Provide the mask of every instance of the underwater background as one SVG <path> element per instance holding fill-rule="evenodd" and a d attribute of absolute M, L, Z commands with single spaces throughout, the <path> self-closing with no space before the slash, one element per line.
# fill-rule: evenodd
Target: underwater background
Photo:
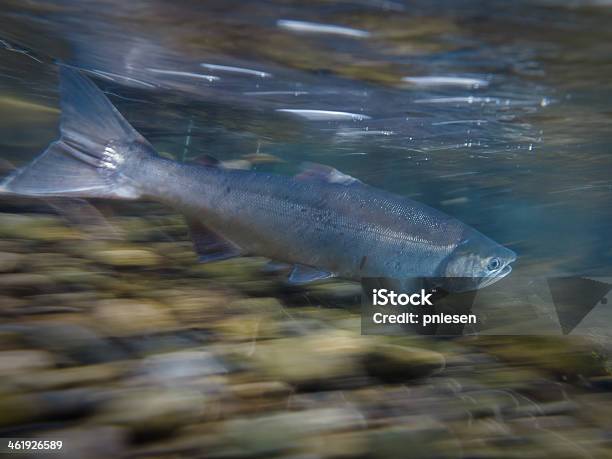
<path fill-rule="evenodd" d="M 293 175 L 304 161 L 330 165 L 365 182 L 433 206 L 461 220 L 518 253 L 513 277 L 609 276 L 612 259 L 612 131 L 612 3 L 604 1 L 393 1 L 381 0 L 307 1 L 1 1 L 0 6 L 0 171 L 4 175 L 30 161 L 59 135 L 58 63 L 80 68 L 100 86 L 130 123 L 165 156 L 194 163 L 210 155 L 232 166 Z M 608 336 L 469 336 L 452 338 L 362 336 L 360 326 L 360 286 L 341 280 L 298 288 L 286 284 L 284 274 L 266 269 L 264 259 L 244 258 L 198 265 L 182 216 L 158 204 L 97 201 L 73 207 L 57 201 L 12 197 L 0 198 L 0 438 L 65 439 L 61 457 L 380 458 L 612 457 L 611 381 Z M 612 314 L 603 314 L 602 328 L 606 329 Z"/>

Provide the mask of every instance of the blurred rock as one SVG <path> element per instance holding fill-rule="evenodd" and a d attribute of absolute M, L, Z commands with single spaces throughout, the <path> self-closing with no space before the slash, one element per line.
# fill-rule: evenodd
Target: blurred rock
<path fill-rule="evenodd" d="M 285 383 L 278 381 L 270 381 L 268 382 L 257 382 L 233 385 L 231 388 L 231 392 L 234 396 L 245 399 L 252 399 L 272 397 L 284 397 L 290 394 L 293 390 L 291 386 Z"/>
<path fill-rule="evenodd" d="M 172 353 L 200 346 L 207 341 L 206 335 L 202 334 L 199 336 L 194 333 L 188 333 L 188 331 L 180 329 L 164 332 L 145 334 L 139 334 L 112 338 L 117 343 L 131 355 L 141 358 L 155 354 Z"/>
<path fill-rule="evenodd" d="M 226 446 L 226 450 L 230 455 L 243 456 L 267 456 L 276 454 L 280 452 L 298 449 L 302 441 L 308 437 L 314 437 L 322 434 L 358 428 L 364 425 L 365 421 L 359 412 L 352 409 L 330 408 L 271 415 L 246 419 L 237 419 L 225 422 L 221 436 L 222 441 Z"/>
<path fill-rule="evenodd" d="M 0 393 L 0 427 L 16 426 L 34 422 L 61 420 L 73 418 L 79 418 L 92 413 L 105 398 L 105 394 L 101 391 L 80 388 L 73 389 L 32 393 L 20 393 L 6 394 Z"/>
<path fill-rule="evenodd" d="M 441 441 L 449 437 L 449 433 L 443 425 L 426 416 L 416 416 L 406 419 L 399 425 L 379 430 L 366 432 L 371 457 L 383 459 L 403 459 L 410 457 L 426 459 L 458 458 L 462 457 L 460 449 L 448 449 L 444 447 Z"/>
<path fill-rule="evenodd" d="M 30 273 L 6 273 L 0 275 L 0 290 L 4 292 L 36 292 L 36 293 L 49 291 L 55 287 L 55 284 L 50 277 L 38 274 Z"/>
<path fill-rule="evenodd" d="M 105 300 L 98 302 L 92 312 L 97 329 L 110 336 L 120 336 L 139 335 L 166 331 L 177 328 L 178 324 L 175 319 L 169 311 L 163 304 L 152 301 L 141 301 L 126 299 L 117 299 L 115 300 Z"/>
<path fill-rule="evenodd" d="M 59 430 L 45 431 L 40 433 L 37 438 L 41 440 L 62 440 L 62 450 L 52 453 L 48 453 L 64 459 L 103 459 L 125 457 L 128 444 L 127 432 L 123 429 L 119 427 L 109 426 L 84 426 L 75 428 L 67 428 Z M 40 457 L 40 453 L 34 453 L 32 454 L 26 454 L 25 457 Z"/>
<path fill-rule="evenodd" d="M 73 307 L 85 310 L 93 306 L 93 305 L 100 295 L 94 291 L 80 291 L 76 292 L 67 292 L 47 294 L 41 294 L 28 298 L 30 304 L 38 306 L 54 306 Z"/>
<path fill-rule="evenodd" d="M 238 314 L 219 321 L 214 324 L 215 331 L 221 334 L 226 341 L 244 341 L 255 342 L 259 340 L 278 338 L 279 335 L 277 329 L 279 324 L 274 320 L 263 315 L 253 314 Z"/>
<path fill-rule="evenodd" d="M 47 215 L 40 215 L 32 216 L 26 215 L 8 214 L 4 213 L 0 219 L 0 237 L 4 238 L 25 239 L 48 242 L 70 239 L 77 239 L 81 238 L 81 234 L 73 229 L 66 227 L 61 219 Z"/>
<path fill-rule="evenodd" d="M 278 299 L 270 297 L 265 298 L 244 298 L 235 300 L 226 305 L 225 307 L 228 311 L 233 312 L 252 313 L 266 315 L 277 315 L 283 313 L 284 307 Z"/>
<path fill-rule="evenodd" d="M 7 394 L 0 392 L 0 427 L 4 428 L 17 426 L 23 424 L 34 421 L 40 418 L 43 412 L 43 409 L 39 401 L 33 396 L 29 394 Z"/>
<path fill-rule="evenodd" d="M 211 319 L 218 317 L 222 315 L 227 304 L 231 299 L 228 294 L 219 291 L 209 290 L 190 291 L 186 288 L 181 291 L 171 292 L 172 294 L 165 294 L 164 299 L 172 310 L 183 324 L 193 327 L 198 325 L 203 326 L 209 326 Z"/>
<path fill-rule="evenodd" d="M 265 265 L 268 261 L 258 258 L 240 258 L 236 258 L 214 262 L 195 265 L 193 269 L 193 273 L 201 274 L 209 277 L 220 278 L 230 281 L 235 282 L 254 280 L 262 278 L 261 267 Z"/>
<path fill-rule="evenodd" d="M 350 282 L 334 280 L 311 285 L 307 287 L 308 295 L 322 303 L 331 303 L 335 306 L 347 304 L 357 304 L 361 301 L 362 289 L 360 284 L 356 282 Z"/>
<path fill-rule="evenodd" d="M 592 378 L 589 381 L 593 386 L 594 387 L 600 390 L 607 391 L 609 392 L 612 391 L 612 376 L 600 376 Z"/>
<path fill-rule="evenodd" d="M 326 333 L 319 333 L 301 337 L 280 339 L 258 342 L 251 358 L 251 363 L 271 378 L 297 385 L 331 382 L 335 379 L 361 376 L 362 370 L 359 359 L 365 351 L 366 340 L 346 333 L 330 331 Z"/>
<path fill-rule="evenodd" d="M 522 417 L 547 416 L 551 416 L 571 414 L 579 409 L 578 405 L 572 401 L 565 400 L 557 402 L 551 402 L 535 404 L 526 404 L 515 409 L 512 413 L 513 416 Z"/>
<path fill-rule="evenodd" d="M 117 249 L 107 250 L 101 250 L 91 253 L 92 258 L 101 263 L 116 267 L 153 267 L 159 265 L 161 262 L 161 257 L 153 252 L 147 250 L 131 248 L 126 248 L 122 249 L 118 248 Z"/>
<path fill-rule="evenodd" d="M 140 371 L 143 372 L 143 379 L 148 383 L 152 382 L 157 384 L 171 386 L 216 374 L 224 374 L 228 372 L 227 368 L 220 360 L 212 354 L 203 350 L 190 350 L 186 351 L 172 352 L 150 356 L 143 360 L 140 367 Z"/>
<path fill-rule="evenodd" d="M 44 391 L 91 385 L 95 385 L 109 382 L 117 379 L 125 373 L 126 369 L 125 365 L 109 364 L 99 364 L 50 370 L 32 372 L 11 378 L 11 383 L 23 390 L 36 391 Z"/>
<path fill-rule="evenodd" d="M 123 350 L 112 343 L 103 339 L 91 330 L 83 326 L 69 323 L 44 323 L 36 325 L 25 325 L 21 326 L 23 340 L 32 346 L 48 350 L 60 355 L 70 363 L 91 364 L 108 362 L 128 358 Z"/>
<path fill-rule="evenodd" d="M 477 343 L 485 348 L 486 352 L 497 356 L 507 362 L 519 365 L 535 367 L 554 375 L 561 379 L 573 379 L 607 374 L 604 361 L 598 356 L 584 339 L 568 336 L 535 336 L 497 337 L 489 336 L 480 338 Z"/>
<path fill-rule="evenodd" d="M 439 353 L 425 349 L 413 347 L 390 344 L 377 343 L 368 349 L 368 353 L 364 358 L 364 363 L 367 370 L 371 375 L 390 381 L 400 381 L 405 379 L 426 377 L 444 368 L 445 362 L 444 356 Z"/>
<path fill-rule="evenodd" d="M 331 459 L 355 458 L 368 457 L 370 452 L 367 436 L 362 432 L 358 431 L 356 432 L 347 432 L 331 434 L 323 433 L 320 435 L 309 437 L 301 442 L 301 448 L 307 452 L 303 457 L 313 457 Z"/>
<path fill-rule="evenodd" d="M 473 375 L 479 380 L 491 388 L 518 390 L 525 390 L 531 386 L 536 382 L 545 380 L 545 375 L 536 369 L 526 368 L 501 368 L 497 365 L 486 368 L 481 365 L 477 374 Z"/>
<path fill-rule="evenodd" d="M 0 315 L 6 312 L 13 313 L 13 311 L 18 310 L 22 307 L 28 305 L 28 303 L 21 299 L 10 296 L 0 295 Z"/>
<path fill-rule="evenodd" d="M 45 391 L 36 393 L 37 402 L 42 411 L 41 420 L 63 420 L 71 418 L 78 418 L 92 414 L 102 403 L 109 399 L 108 391 L 104 390 L 99 387 L 83 388 L 79 387 L 60 390 Z"/>
<path fill-rule="evenodd" d="M 91 263 L 77 255 L 83 255 L 78 253 L 73 256 L 63 253 L 62 250 L 61 244 L 55 243 L 54 246 L 58 246 L 59 251 L 51 252 L 41 252 L 24 254 L 24 264 L 32 271 L 49 273 L 58 268 L 78 268 L 83 269 Z M 68 244 L 71 246 L 74 244 L 71 240 Z"/>
<path fill-rule="evenodd" d="M 20 332 L 16 330 L 9 330 L 11 329 L 4 330 L 0 329 L 0 351 L 17 349 L 23 347 L 23 341 Z"/>
<path fill-rule="evenodd" d="M 50 368 L 54 366 L 54 360 L 52 355 L 46 351 L 30 350 L 12 350 L 10 351 L 4 351 L 0 352 L 0 377 L 5 377 L 10 374 L 16 373 L 33 371 L 37 370 Z"/>
<path fill-rule="evenodd" d="M 182 425 L 190 423 L 204 414 L 206 400 L 202 394 L 195 390 L 148 388 L 118 390 L 112 394 L 112 400 L 105 404 L 96 418 L 97 422 L 101 423 L 118 425 L 127 427 L 136 436 L 167 434 Z"/>
<path fill-rule="evenodd" d="M 253 280 L 239 281 L 233 283 L 233 286 L 239 291 L 247 295 L 258 296 L 268 296 L 275 293 L 279 291 L 280 284 L 275 280 L 262 279 Z"/>
<path fill-rule="evenodd" d="M 21 264 L 23 262 L 24 256 L 19 254 L 7 252 L 0 252 L 0 272 L 11 272 L 16 270 Z"/>

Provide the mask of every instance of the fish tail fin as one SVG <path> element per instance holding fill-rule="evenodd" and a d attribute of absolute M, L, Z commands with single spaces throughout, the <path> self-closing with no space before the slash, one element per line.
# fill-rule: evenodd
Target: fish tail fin
<path fill-rule="evenodd" d="M 15 171 L 0 183 L 0 192 L 31 196 L 61 196 L 136 199 L 143 194 L 139 185 L 138 172 L 144 161 L 156 154 L 153 148 L 122 116 L 98 87 L 89 79 L 76 70 L 65 66 L 60 66 L 61 109 L 60 138 L 49 145 L 43 153 L 28 165 Z"/>

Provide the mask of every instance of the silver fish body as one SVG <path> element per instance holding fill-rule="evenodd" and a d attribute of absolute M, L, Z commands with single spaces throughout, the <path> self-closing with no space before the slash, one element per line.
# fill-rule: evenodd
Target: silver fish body
<path fill-rule="evenodd" d="M 184 213 L 192 225 L 197 247 L 199 238 L 204 246 L 216 246 L 218 258 L 241 254 L 262 256 L 348 279 L 428 277 L 473 279 L 466 289 L 485 286 L 508 274 L 516 254 L 458 220 L 423 204 L 369 186 L 330 168 L 293 177 L 175 162 L 158 156 L 151 145 L 135 131 L 91 81 L 74 70 L 62 67 L 60 71 L 62 94 L 61 138 L 55 142 L 34 162 L 5 179 L 1 188 L 6 192 L 35 196 L 68 196 L 130 199 L 147 198 L 162 202 Z M 449 283 L 453 290 L 465 290 L 466 286 L 453 286 Z"/>
<path fill-rule="evenodd" d="M 344 185 L 316 179 L 304 179 L 247 171 L 181 165 L 157 158 L 155 166 L 161 172 L 149 175 L 145 195 L 180 209 L 183 213 L 199 220 L 243 249 L 246 253 L 265 256 L 276 260 L 316 267 L 333 273 L 342 278 L 435 276 L 442 261 L 465 239 L 478 236 L 476 232 L 458 220 L 417 202 L 359 183 Z"/>

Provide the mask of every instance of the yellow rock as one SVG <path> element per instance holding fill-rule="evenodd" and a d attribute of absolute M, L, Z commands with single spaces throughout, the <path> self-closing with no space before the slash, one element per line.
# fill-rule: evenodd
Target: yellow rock
<path fill-rule="evenodd" d="M 179 326 L 166 305 L 152 301 L 138 301 L 126 299 L 117 299 L 115 300 L 105 300 L 98 302 L 93 311 L 93 315 L 96 327 L 108 335 L 113 336 L 126 336 L 162 332 L 175 329 Z"/>
<path fill-rule="evenodd" d="M 92 253 L 92 258 L 99 262 L 113 266 L 122 267 L 148 267 L 155 266 L 161 263 L 161 257 L 153 252 L 147 250 L 126 248 L 127 249 L 120 249 L 102 250 Z"/>

